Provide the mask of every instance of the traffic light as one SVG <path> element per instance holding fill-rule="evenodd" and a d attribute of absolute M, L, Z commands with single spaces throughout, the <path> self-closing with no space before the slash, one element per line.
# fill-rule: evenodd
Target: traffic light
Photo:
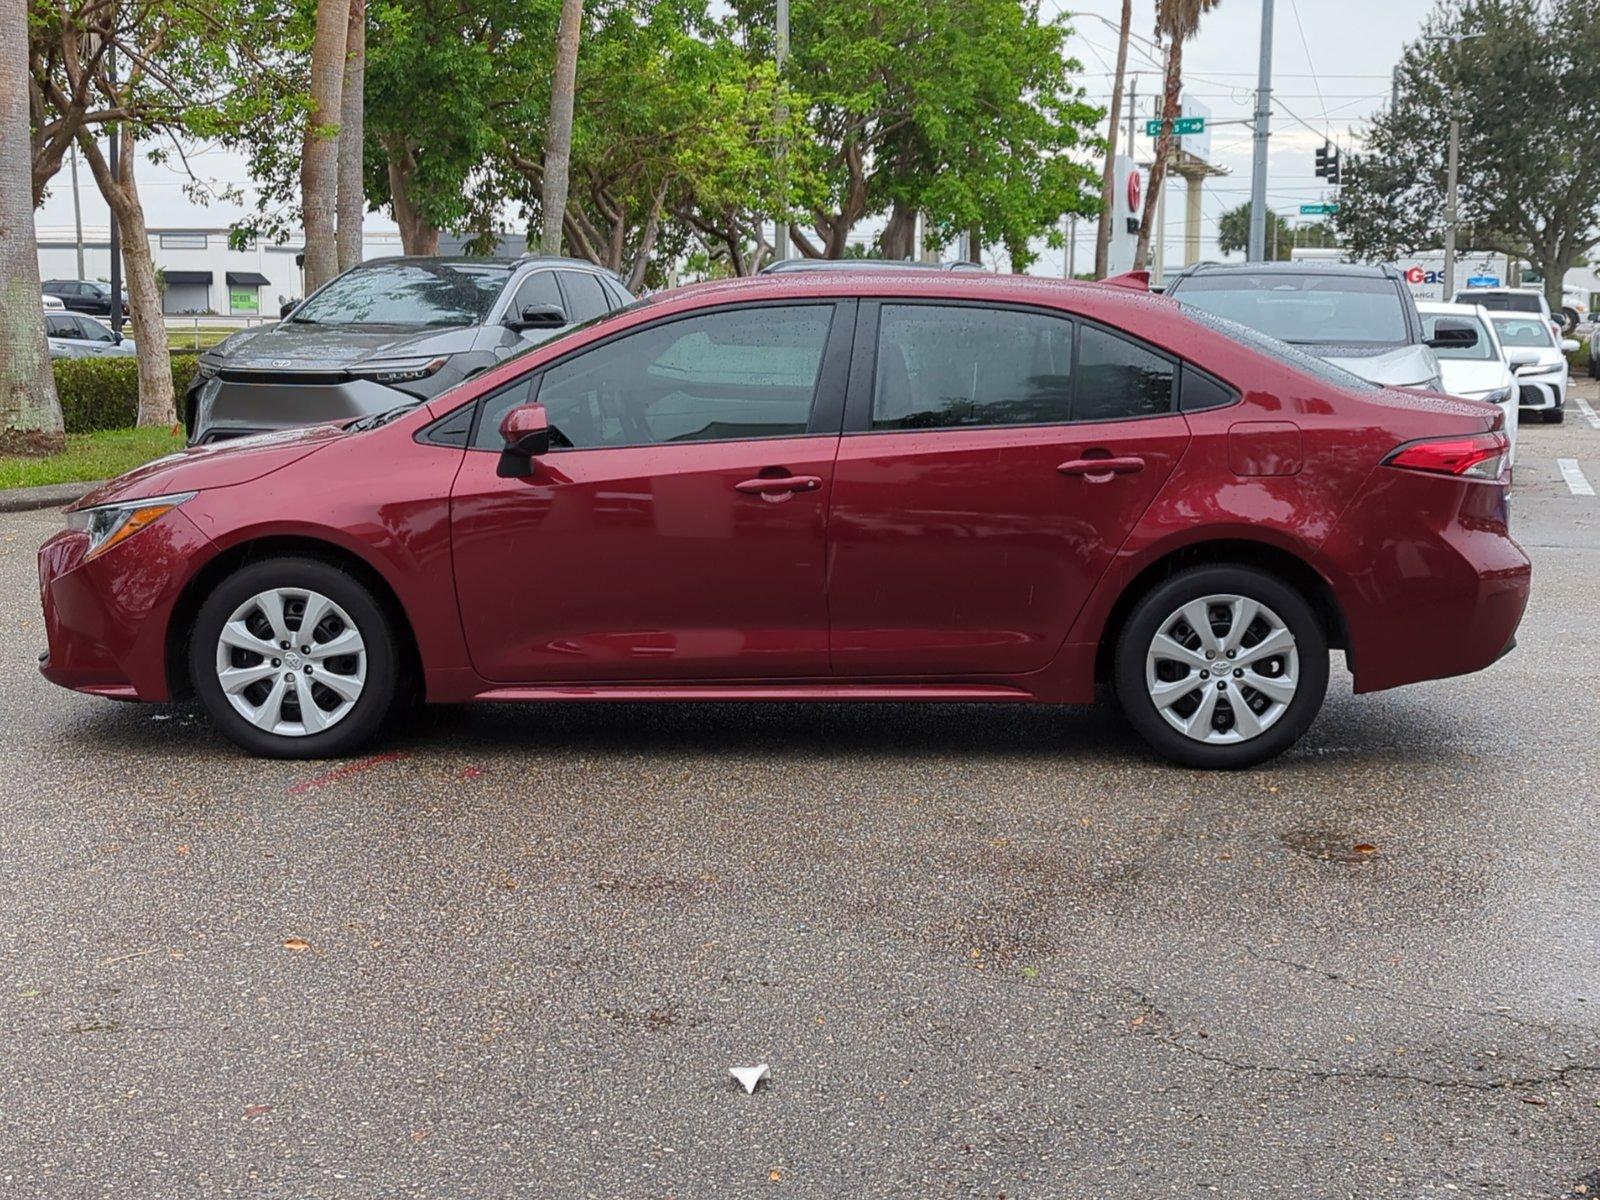
<path fill-rule="evenodd" d="M 1325 142 L 1323 146 L 1315 151 L 1315 176 L 1324 179 L 1333 184 L 1339 184 L 1341 180 L 1340 152 L 1329 143 Z"/>

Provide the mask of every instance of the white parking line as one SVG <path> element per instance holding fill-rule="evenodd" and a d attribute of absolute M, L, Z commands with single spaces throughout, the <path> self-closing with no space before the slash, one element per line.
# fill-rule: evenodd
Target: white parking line
<path fill-rule="evenodd" d="M 1600 429 L 1600 413 L 1597 413 L 1587 400 L 1581 397 L 1574 397 L 1574 401 L 1583 416 L 1590 426 L 1596 429 Z"/>
<path fill-rule="evenodd" d="M 1571 493 L 1578 496 L 1595 496 L 1596 492 L 1581 470 L 1575 459 L 1558 459 L 1557 463 L 1563 477 Z"/>

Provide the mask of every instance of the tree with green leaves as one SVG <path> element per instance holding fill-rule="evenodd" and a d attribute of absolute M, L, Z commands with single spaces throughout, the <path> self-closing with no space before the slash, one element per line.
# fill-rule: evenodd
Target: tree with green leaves
<path fill-rule="evenodd" d="M 1594 137 L 1596 97 L 1600 95 L 1600 24 L 1584 0 L 1553 0 L 1536 6 L 1521 0 L 1442 0 L 1425 23 L 1422 36 L 1406 47 L 1398 71 L 1397 103 L 1374 119 L 1363 149 L 1343 166 L 1343 188 L 1334 225 L 1354 256 L 1383 261 L 1436 247 L 1443 243 L 1447 136 L 1452 111 L 1460 121 L 1458 246 L 1526 258 L 1541 275 L 1552 309 L 1560 306 L 1563 277 L 1600 239 L 1600 141 Z"/>
<path fill-rule="evenodd" d="M 1277 212 L 1268 210 L 1266 242 L 1269 258 L 1288 261 L 1294 248 L 1333 248 L 1339 245 L 1335 231 L 1324 222 L 1296 225 Z M 1223 213 L 1219 220 L 1218 233 L 1218 248 L 1223 254 L 1248 252 L 1251 205 L 1246 202 Z"/>
<path fill-rule="evenodd" d="M 1041 236 L 1054 238 L 1062 214 L 1098 212 L 1098 180 L 1081 155 L 1098 145 L 1093 130 L 1103 112 L 1087 103 L 1077 82 L 1079 64 L 1064 54 L 1065 20 L 1042 20 L 1035 5 L 1018 0 L 970 0 L 962 5 L 928 4 L 919 0 L 794 0 L 788 77 L 807 100 L 806 123 L 821 148 L 824 190 L 790 229 L 795 244 L 806 257 L 842 257 L 855 227 L 869 215 L 887 218 L 882 244 L 886 254 L 910 255 L 917 212 L 925 213 L 934 242 L 974 229 L 980 241 L 1005 244 L 1014 269 L 1022 270 L 1034 257 L 1028 243 Z M 731 19 L 751 55 L 772 59 L 772 0 L 739 0 Z"/>

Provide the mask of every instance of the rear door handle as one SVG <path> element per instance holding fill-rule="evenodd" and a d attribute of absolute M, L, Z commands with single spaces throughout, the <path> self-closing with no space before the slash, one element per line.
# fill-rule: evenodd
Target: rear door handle
<path fill-rule="evenodd" d="M 760 477 L 737 482 L 734 486 L 737 491 L 748 494 L 767 495 L 812 491 L 821 488 L 822 478 L 815 476 L 802 475 L 798 476 L 787 475 L 785 476 Z"/>
<path fill-rule="evenodd" d="M 1085 458 L 1069 460 L 1058 465 L 1057 469 L 1062 475 L 1088 477 L 1092 479 L 1096 477 L 1108 477 L 1119 474 L 1130 474 L 1142 471 L 1146 465 L 1144 459 L 1134 456 L 1121 457 Z"/>

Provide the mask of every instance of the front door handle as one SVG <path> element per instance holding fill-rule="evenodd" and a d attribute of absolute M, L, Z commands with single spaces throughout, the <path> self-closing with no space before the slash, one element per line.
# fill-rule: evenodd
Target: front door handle
<path fill-rule="evenodd" d="M 778 495 L 787 493 L 806 492 L 817 490 L 822 486 L 822 479 L 816 476 L 800 475 L 786 475 L 782 476 L 761 477 L 740 481 L 734 485 L 737 491 L 748 494 L 763 495 Z"/>
<path fill-rule="evenodd" d="M 1114 475 L 1138 473 L 1146 466 L 1144 459 L 1134 456 L 1122 457 L 1084 458 L 1069 460 L 1058 465 L 1057 469 L 1062 475 L 1087 477 L 1092 481 L 1107 479 Z"/>

